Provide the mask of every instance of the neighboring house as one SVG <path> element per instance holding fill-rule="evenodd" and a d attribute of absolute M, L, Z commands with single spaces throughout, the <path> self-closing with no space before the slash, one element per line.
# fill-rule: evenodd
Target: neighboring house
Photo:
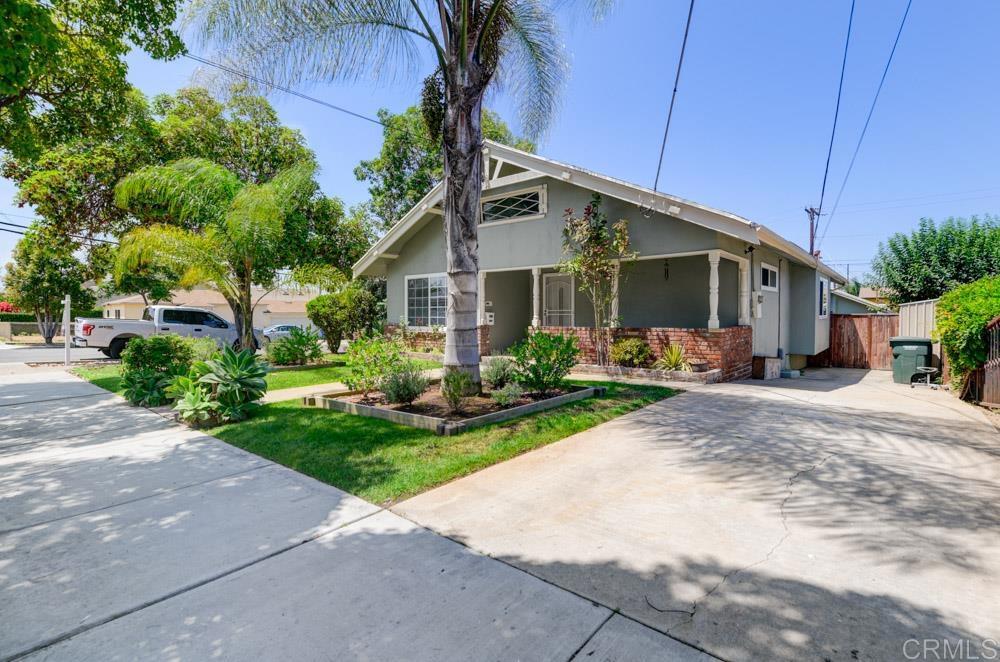
<path fill-rule="evenodd" d="M 571 276 L 560 273 L 564 209 L 573 208 L 579 215 L 595 191 L 603 195 L 603 210 L 611 222 L 627 218 L 637 261 L 623 269 L 621 292 L 614 311 L 621 323 L 614 335 L 645 338 L 657 355 L 670 343 L 682 344 L 690 358 L 704 358 L 728 379 L 748 377 L 754 355 L 783 358 L 786 366 L 790 355 L 812 356 L 829 347 L 830 284 L 845 284 L 845 278 L 772 230 L 735 215 L 488 141 L 484 147 L 483 213 L 479 229 L 480 292 L 478 317 L 482 352 L 501 351 L 525 337 L 530 328 L 578 335 L 585 361 L 593 361 L 591 305 Z M 441 344 L 447 303 L 446 258 L 441 206 L 443 184 L 438 184 L 354 265 L 354 274 L 387 277 L 387 322 L 404 319 L 419 342 Z"/>
<path fill-rule="evenodd" d="M 889 297 L 885 291 L 867 286 L 862 286 L 859 291 L 858 295 L 860 298 L 875 304 L 886 306 L 889 304 Z"/>
<path fill-rule="evenodd" d="M 878 312 L 888 312 L 888 306 L 874 302 L 849 293 L 842 289 L 832 289 L 833 297 L 831 301 L 831 312 L 837 314 L 866 314 Z"/>
<path fill-rule="evenodd" d="M 305 304 L 320 293 L 312 288 L 303 288 L 296 290 L 277 290 L 270 292 L 255 287 L 252 300 L 258 301 L 254 313 L 254 327 L 261 328 L 275 324 L 293 324 L 303 326 L 311 326 L 306 313 Z M 175 290 L 170 300 L 161 302 L 177 305 L 193 306 L 209 310 L 229 321 L 233 322 L 233 315 L 229 306 L 221 294 L 214 290 L 197 288 L 190 290 Z M 128 295 L 107 300 L 103 304 L 104 317 L 110 318 L 133 319 L 141 318 L 146 305 L 140 295 Z"/>

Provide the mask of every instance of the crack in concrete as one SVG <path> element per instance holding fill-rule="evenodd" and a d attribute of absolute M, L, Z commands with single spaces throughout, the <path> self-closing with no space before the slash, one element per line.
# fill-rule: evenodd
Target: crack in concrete
<path fill-rule="evenodd" d="M 839 452 L 830 452 L 819 461 L 806 469 L 799 470 L 790 477 L 786 483 L 786 494 L 779 506 L 779 512 L 784 533 L 781 537 L 769 550 L 763 558 L 748 565 L 728 572 L 710 589 L 702 596 L 694 601 L 690 610 L 670 610 L 660 609 L 651 604 L 648 597 L 644 596 L 648 605 L 655 610 L 662 613 L 683 613 L 688 615 L 686 621 L 668 628 L 665 632 L 669 634 L 674 628 L 693 622 L 699 606 L 728 581 L 731 577 L 766 563 L 791 535 L 787 522 L 786 505 L 793 495 L 794 486 L 803 475 L 810 473 L 821 467 L 829 460 L 835 456 L 839 455 Z"/>

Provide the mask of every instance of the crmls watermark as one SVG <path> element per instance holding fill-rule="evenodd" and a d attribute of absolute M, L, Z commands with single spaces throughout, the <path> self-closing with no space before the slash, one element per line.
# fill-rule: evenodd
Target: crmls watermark
<path fill-rule="evenodd" d="M 994 639 L 986 639 L 979 641 L 964 639 L 953 640 L 927 638 L 929 639 L 909 639 L 905 641 L 902 648 L 903 656 L 908 660 L 935 661 L 971 661 L 1000 660 L 1000 642 Z"/>

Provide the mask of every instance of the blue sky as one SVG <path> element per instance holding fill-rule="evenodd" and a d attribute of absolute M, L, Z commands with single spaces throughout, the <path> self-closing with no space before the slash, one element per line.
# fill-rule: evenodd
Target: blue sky
<path fill-rule="evenodd" d="M 850 1 L 701 0 L 696 6 L 659 189 L 762 222 L 802 245 L 808 244 L 803 206 L 818 204 Z M 913 227 L 919 219 L 1000 212 L 998 105 L 1000 92 L 995 80 L 1000 48 L 993 31 L 1000 22 L 1000 4 L 984 0 L 949 3 L 915 0 L 867 136 L 822 249 L 824 260 L 856 275 L 864 271 L 881 238 Z M 571 64 L 558 114 L 538 147 L 541 154 L 651 187 L 687 9 L 687 0 L 625 1 L 601 24 L 578 18 L 565 21 L 564 39 Z M 905 0 L 858 2 L 825 208 L 832 207 L 906 5 Z M 352 204 L 366 199 L 366 188 L 352 176 L 355 164 L 379 151 L 381 128 L 291 96 L 272 97 L 284 123 L 300 129 L 320 159 L 322 189 Z M 371 115 L 381 106 L 397 112 L 416 101 L 424 71 L 392 81 L 312 86 L 311 95 Z M 189 83 L 197 65 L 186 59 L 160 63 L 138 54 L 130 55 L 130 80 L 147 94 L 170 92 Z M 0 179 L 0 212 L 28 215 L 30 210 L 13 208 L 14 185 Z M 498 93 L 489 103 L 516 127 L 516 115 L 507 98 Z M 0 263 L 6 262 L 17 236 L 0 233 Z"/>

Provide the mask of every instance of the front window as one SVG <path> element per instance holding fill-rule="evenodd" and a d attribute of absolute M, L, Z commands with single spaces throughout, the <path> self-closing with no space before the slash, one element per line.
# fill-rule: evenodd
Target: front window
<path fill-rule="evenodd" d="M 421 327 L 434 326 L 443 326 L 445 323 L 447 303 L 447 283 L 444 275 L 434 275 L 436 276 L 416 277 L 408 278 L 406 285 L 407 315 L 407 323 L 411 326 Z"/>
<path fill-rule="evenodd" d="M 501 197 L 493 197 L 484 199 L 482 206 L 482 222 L 485 223 L 542 216 L 545 212 L 543 188 L 532 189 L 505 194 Z"/>

